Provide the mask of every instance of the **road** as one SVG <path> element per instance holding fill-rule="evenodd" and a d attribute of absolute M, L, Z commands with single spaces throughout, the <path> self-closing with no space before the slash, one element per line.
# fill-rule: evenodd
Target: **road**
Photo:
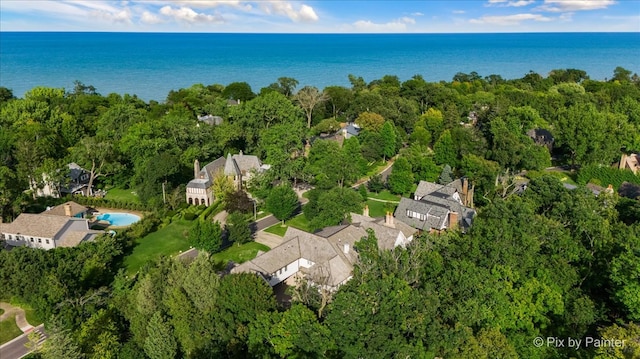
<path fill-rule="evenodd" d="M 18 359 L 23 357 L 32 351 L 25 346 L 29 341 L 27 332 L 9 342 L 4 344 L 0 348 L 0 358 L 5 359 Z M 46 335 L 44 332 L 44 328 L 42 324 L 32 329 L 40 334 L 40 338 L 37 345 L 39 345 L 46 339 Z"/>

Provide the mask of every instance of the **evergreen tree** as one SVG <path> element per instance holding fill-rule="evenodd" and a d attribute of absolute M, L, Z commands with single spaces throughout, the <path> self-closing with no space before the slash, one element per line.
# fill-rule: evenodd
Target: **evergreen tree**
<path fill-rule="evenodd" d="M 382 179 L 382 175 L 378 174 L 371 177 L 367 184 L 369 191 L 377 193 L 385 189 L 386 186 L 384 181 Z"/>
<path fill-rule="evenodd" d="M 447 164 L 448 165 L 445 165 L 440 175 L 438 182 L 441 184 L 447 184 L 452 182 L 453 180 L 453 175 L 451 167 Z"/>
<path fill-rule="evenodd" d="M 380 133 L 382 140 L 383 155 L 383 159 L 390 158 L 394 156 L 396 152 L 396 142 L 397 140 L 395 130 L 391 122 L 386 121 L 382 127 Z"/>
<path fill-rule="evenodd" d="M 197 220 L 194 226 L 189 231 L 188 239 L 191 246 L 198 249 L 204 250 L 210 253 L 215 253 L 219 251 L 222 243 L 222 229 L 220 223 L 218 222 L 205 221 Z"/>
<path fill-rule="evenodd" d="M 437 164 L 448 164 L 452 166 L 456 164 L 457 153 L 453 141 L 451 134 L 448 129 L 442 133 L 434 145 L 434 153 L 435 151 L 434 159 Z"/>
<path fill-rule="evenodd" d="M 177 343 L 171 329 L 170 325 L 163 319 L 162 314 L 158 311 L 152 316 L 147 328 L 148 335 L 144 344 L 144 350 L 148 357 L 152 359 L 174 359 L 177 354 Z"/>

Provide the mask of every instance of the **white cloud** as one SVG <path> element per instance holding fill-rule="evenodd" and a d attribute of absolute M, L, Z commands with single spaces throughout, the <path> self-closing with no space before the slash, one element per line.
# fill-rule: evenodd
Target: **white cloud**
<path fill-rule="evenodd" d="M 353 25 L 354 29 L 359 32 L 402 32 L 407 30 L 407 24 L 415 24 L 415 19 L 408 17 L 401 17 L 403 18 L 396 19 L 386 23 L 375 23 L 369 20 L 362 20 L 356 21 Z"/>
<path fill-rule="evenodd" d="M 295 9 L 291 2 L 279 0 L 271 0 L 269 1 L 264 1 L 259 4 L 263 12 L 267 14 L 274 14 L 288 17 L 290 19 L 295 22 L 316 22 L 319 18 L 312 7 L 307 5 L 303 4 L 297 9 Z"/>
<path fill-rule="evenodd" d="M 415 17 L 420 16 L 424 16 L 424 14 L 420 12 L 415 12 L 410 15 L 412 16 L 417 16 Z"/>
<path fill-rule="evenodd" d="M 590 10 L 603 9 L 608 7 L 616 3 L 614 0 L 545 0 L 543 5 L 539 6 L 536 10 L 551 12 L 560 12 L 583 11 Z"/>
<path fill-rule="evenodd" d="M 477 19 L 473 19 L 469 20 L 470 23 L 477 24 L 487 24 L 504 26 L 519 25 L 522 21 L 527 21 L 548 22 L 554 19 L 538 14 L 523 13 L 521 14 L 508 15 L 500 16 L 484 16 Z"/>
<path fill-rule="evenodd" d="M 535 0 L 489 0 L 487 6 L 499 6 L 516 7 L 520 7 L 529 5 L 535 2 Z"/>
<path fill-rule="evenodd" d="M 163 22 L 163 20 L 154 14 L 153 14 L 148 11 L 144 11 L 140 17 L 140 21 L 143 23 L 148 24 L 157 24 Z"/>
<path fill-rule="evenodd" d="M 467 12 L 463 10 L 455 10 L 451 12 L 454 14 L 464 14 Z"/>
<path fill-rule="evenodd" d="M 94 10 L 89 13 L 97 18 L 98 18 L 114 23 L 132 23 L 132 14 L 129 8 L 124 8 L 124 9 L 112 12 L 99 10 Z"/>
<path fill-rule="evenodd" d="M 179 21 L 190 23 L 224 23 L 224 18 L 219 15 L 214 15 L 202 13 L 199 13 L 188 7 L 173 8 L 170 6 L 165 6 L 160 9 L 161 14 Z"/>

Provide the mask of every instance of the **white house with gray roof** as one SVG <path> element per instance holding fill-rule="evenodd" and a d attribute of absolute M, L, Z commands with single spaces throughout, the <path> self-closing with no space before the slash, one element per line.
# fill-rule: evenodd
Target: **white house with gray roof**
<path fill-rule="evenodd" d="M 186 193 L 186 200 L 189 204 L 210 206 L 215 200 L 212 188 L 213 178 L 219 173 L 223 173 L 234 181 L 235 186 L 239 189 L 250 179 L 253 172 L 261 172 L 269 169 L 270 165 L 263 164 L 257 156 L 249 155 L 244 155 L 241 150 L 240 153 L 235 155 L 228 154 L 227 158 L 221 157 L 207 164 L 201 170 L 199 160 L 194 160 L 194 178 L 187 184 Z"/>
<path fill-rule="evenodd" d="M 395 218 L 417 229 L 428 232 L 441 231 L 448 229 L 459 228 L 464 232 L 471 226 L 477 211 L 469 207 L 473 202 L 473 187 L 469 187 L 468 181 L 464 177 L 445 185 L 421 181 L 414 194 L 414 198 L 402 198 L 395 212 Z"/>
<path fill-rule="evenodd" d="M 331 226 L 313 234 L 289 227 L 284 237 L 284 242 L 280 245 L 261 255 L 232 269 L 231 273 L 239 273 L 246 272 L 260 274 L 272 287 L 296 275 L 305 276 L 309 281 L 326 289 L 334 290 L 349 280 L 352 276 L 353 265 L 358 261 L 358 255 L 354 248 L 355 243 L 367 235 L 367 229 L 371 229 L 375 232 L 380 250 L 392 249 L 398 246 L 405 246 L 413 240 L 413 235 L 418 231 L 408 225 L 394 220 L 390 212 L 384 219 L 378 219 L 351 213 L 352 224 Z"/>
<path fill-rule="evenodd" d="M 74 217 L 85 212 L 69 203 L 66 203 L 51 210 L 38 214 L 21 213 L 12 223 L 0 223 L 0 239 L 12 246 L 25 246 L 35 248 L 39 248 L 47 250 L 59 247 L 73 247 L 84 241 L 88 241 L 93 239 L 103 231 L 90 230 L 88 220 L 80 217 Z"/>

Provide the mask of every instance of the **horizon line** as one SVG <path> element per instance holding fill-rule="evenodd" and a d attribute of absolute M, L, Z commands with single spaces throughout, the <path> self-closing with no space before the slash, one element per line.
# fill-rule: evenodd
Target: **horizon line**
<path fill-rule="evenodd" d="M 114 34 L 121 33 L 171 34 L 226 34 L 231 35 L 236 34 L 240 35 L 244 34 L 251 35 L 451 35 L 474 34 L 597 34 L 604 33 L 627 34 L 640 34 L 640 30 L 636 31 L 528 31 L 486 32 L 482 31 L 470 32 L 213 32 L 191 31 L 113 31 L 91 30 L 0 30 L 0 33 L 110 33 Z"/>

